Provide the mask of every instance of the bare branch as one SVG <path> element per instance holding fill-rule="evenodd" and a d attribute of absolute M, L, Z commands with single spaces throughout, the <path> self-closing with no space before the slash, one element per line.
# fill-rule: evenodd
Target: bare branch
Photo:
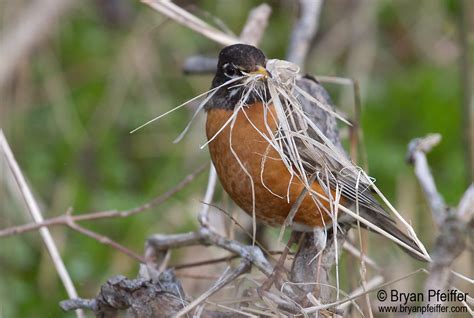
<path fill-rule="evenodd" d="M 101 243 L 112 247 L 117 250 L 142 263 L 145 263 L 145 258 L 141 256 L 122 245 L 114 241 L 108 237 L 97 233 L 82 227 L 70 219 L 67 224 L 70 228 Z"/>
<path fill-rule="evenodd" d="M 454 261 L 464 250 L 466 246 L 467 228 L 465 223 L 459 221 L 454 215 L 446 217 L 440 233 L 436 240 L 434 249 L 432 253 L 431 252 L 433 261 L 430 265 L 429 270 L 429 275 L 425 283 L 425 291 L 434 290 L 446 290 L 451 284 L 452 277 L 451 266 Z"/>
<path fill-rule="evenodd" d="M 233 44 L 240 43 L 239 39 L 224 33 L 221 31 L 213 27 L 170 1 L 162 0 L 142 0 L 143 3 L 149 6 L 153 9 L 167 16 L 175 21 L 204 36 L 216 42 L 225 46 Z"/>
<path fill-rule="evenodd" d="M 223 262 L 229 262 L 239 257 L 239 255 L 235 254 L 226 256 L 214 259 L 210 259 L 201 261 L 194 262 L 182 264 L 170 265 L 169 267 L 177 270 L 182 269 L 193 267 L 203 266 L 210 265 Z M 273 255 L 279 255 L 283 253 L 283 251 L 268 251 L 268 254 Z M 290 252 L 289 255 L 294 255 L 294 254 Z"/>
<path fill-rule="evenodd" d="M 343 248 L 355 257 L 360 259 L 363 262 L 370 266 L 374 269 L 380 272 L 382 270 L 373 259 L 369 258 L 368 256 L 363 253 L 348 241 L 344 241 Z"/>
<path fill-rule="evenodd" d="M 474 184 L 471 184 L 469 188 L 466 191 L 460 201 L 458 207 L 458 219 L 462 221 L 467 224 L 468 224 L 474 220 Z"/>
<path fill-rule="evenodd" d="M 252 9 L 249 14 L 245 24 L 240 35 L 240 42 L 258 46 L 267 26 L 271 11 L 271 7 L 264 3 Z M 187 74 L 204 74 L 215 73 L 217 64 L 217 59 L 203 56 L 190 56 L 185 62 L 183 66 L 183 72 Z"/>
<path fill-rule="evenodd" d="M 446 216 L 446 206 L 444 200 L 438 191 L 427 162 L 426 155 L 432 148 L 440 142 L 441 138 L 442 137 L 438 134 L 427 135 L 425 138 L 419 138 L 412 140 L 409 144 L 407 158 L 408 162 L 414 165 L 415 169 L 415 173 L 422 187 L 434 218 L 438 227 L 442 225 Z"/>
<path fill-rule="evenodd" d="M 273 267 L 267 260 L 260 249 L 254 246 L 247 246 L 237 241 L 228 239 L 219 235 L 206 227 L 201 227 L 198 231 L 181 234 L 167 235 L 154 235 L 149 238 L 146 245 L 146 250 L 154 250 L 154 253 L 148 252 L 145 254 L 152 254 L 156 255 L 160 254 L 160 251 L 165 251 L 172 248 L 200 245 L 213 245 L 239 255 L 243 258 L 248 260 L 267 276 L 272 275 Z"/>
<path fill-rule="evenodd" d="M 432 290 L 446 290 L 451 284 L 452 276 L 453 278 L 451 267 L 453 262 L 464 250 L 466 246 L 466 239 L 472 229 L 469 228 L 473 213 L 474 207 L 474 186 L 471 186 L 466 192 L 459 205 L 460 211 L 456 211 L 447 207 L 442 197 L 438 192 L 429 168 L 426 157 L 426 153 L 439 143 L 441 136 L 436 134 L 410 141 L 407 160 L 414 165 L 416 175 L 423 189 L 440 232 L 436 240 L 432 254 L 432 261 L 429 268 L 429 275 L 425 283 L 425 294 Z M 427 316 L 433 316 L 431 312 Z"/>
<path fill-rule="evenodd" d="M 60 306 L 64 311 L 68 311 L 80 309 L 86 309 L 90 310 L 95 311 L 97 307 L 97 303 L 95 299 L 90 299 L 74 298 L 76 299 L 72 299 L 60 302 Z"/>
<path fill-rule="evenodd" d="M 251 44 L 249 45 L 257 46 L 260 42 L 266 29 L 271 12 L 271 8 L 268 4 L 264 3 L 252 9 L 249 14 L 246 22 L 242 31 L 240 35 L 240 40 L 244 43 Z"/>
<path fill-rule="evenodd" d="M 2 130 L 0 130 L 0 148 L 5 155 L 6 161 L 10 168 L 23 196 L 31 216 L 35 223 L 43 222 L 43 216 L 30 188 L 29 188 L 17 162 L 5 137 Z M 76 289 L 68 272 L 62 260 L 58 249 L 48 228 L 40 228 L 40 234 L 53 262 L 56 270 L 70 298 L 77 298 L 78 296 Z M 83 317 L 83 313 L 81 311 L 77 311 L 76 313 L 78 317 Z"/>
<path fill-rule="evenodd" d="M 300 15 L 298 20 L 293 29 L 286 59 L 302 67 L 306 59 L 306 56 L 309 50 L 311 41 L 317 31 L 319 24 L 319 18 L 323 2 L 323 0 L 300 0 Z"/>
<path fill-rule="evenodd" d="M 140 278 L 134 280 L 130 280 L 123 276 L 116 276 L 111 278 L 102 286 L 99 294 L 93 299 L 74 299 L 62 301 L 59 306 L 66 311 L 81 308 L 92 310 L 97 317 L 117 317 L 120 312 L 125 311 L 131 316 L 136 317 L 171 317 L 182 308 L 186 305 L 187 301 L 184 298 L 184 293 L 181 286 L 172 271 L 167 271 L 157 275 L 156 279 Z"/>
<path fill-rule="evenodd" d="M 188 185 L 192 181 L 205 170 L 207 164 L 201 166 L 182 180 L 173 188 L 142 205 L 131 209 L 119 211 L 120 210 L 112 210 L 102 211 L 77 215 L 64 215 L 42 221 L 37 223 L 33 223 L 12 227 L 6 229 L 0 230 L 0 238 L 3 237 L 14 235 L 39 229 L 45 227 L 61 225 L 68 225 L 68 222 L 77 222 L 86 221 L 109 218 L 124 218 L 143 212 L 161 204 Z"/>

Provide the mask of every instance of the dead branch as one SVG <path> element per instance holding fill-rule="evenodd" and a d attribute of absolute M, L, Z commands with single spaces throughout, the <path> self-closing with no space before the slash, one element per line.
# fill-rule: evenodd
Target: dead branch
<path fill-rule="evenodd" d="M 97 317 L 117 317 L 119 313 L 125 311 L 130 315 L 137 318 L 154 317 L 171 317 L 187 304 L 182 287 L 172 271 L 167 271 L 158 275 L 157 279 L 141 278 L 130 280 L 123 276 L 115 276 L 111 278 L 102 286 L 98 295 L 93 299 L 83 299 L 79 298 L 62 301 L 59 306 L 65 311 L 81 308 L 92 310 Z"/>
<path fill-rule="evenodd" d="M 172 196 L 183 189 L 185 187 L 204 171 L 207 166 L 207 164 L 201 166 L 182 180 L 175 186 L 171 189 L 140 206 L 125 210 L 110 210 L 88 213 L 77 215 L 64 215 L 42 221 L 37 223 L 33 223 L 7 228 L 0 231 L 0 238 L 37 230 L 42 228 L 61 225 L 62 226 L 67 225 L 72 222 L 74 223 L 101 219 L 116 218 L 125 218 L 146 211 L 163 203 Z"/>
<path fill-rule="evenodd" d="M 145 258 L 122 245 L 116 242 L 110 238 L 104 235 L 99 234 L 95 232 L 85 228 L 79 225 L 70 219 L 66 225 L 73 230 L 84 235 L 89 237 L 101 243 L 102 244 L 110 246 L 137 261 L 143 263 L 145 262 Z"/>
<path fill-rule="evenodd" d="M 206 226 L 201 225 L 200 229 L 194 232 L 180 234 L 164 235 L 152 235 L 147 241 L 145 250 L 147 250 L 145 254 L 151 258 L 157 258 L 168 250 L 174 248 L 199 245 L 212 246 L 216 246 L 236 254 L 252 263 L 256 267 L 263 273 L 268 276 L 273 272 L 273 267 L 268 261 L 258 247 L 252 246 L 247 246 L 237 241 L 228 239 L 214 232 Z"/>
<path fill-rule="evenodd" d="M 286 59 L 303 67 L 310 45 L 319 25 L 319 16 L 322 8 L 323 0 L 300 0 L 300 16 L 293 29 L 289 47 L 287 53 Z"/>
<path fill-rule="evenodd" d="M 0 230 L 0 238 L 24 233 L 36 230 L 47 230 L 47 227 L 56 226 L 66 226 L 75 231 L 91 238 L 102 244 L 110 246 L 113 248 L 139 262 L 145 263 L 145 258 L 126 247 L 108 237 L 95 232 L 80 226 L 77 222 L 81 221 L 94 220 L 106 218 L 122 218 L 131 216 L 150 209 L 164 202 L 173 195 L 181 190 L 201 173 L 203 172 L 206 165 L 203 165 L 195 171 L 187 176 L 174 187 L 163 194 L 140 206 L 128 210 L 120 211 L 115 210 L 111 211 L 104 211 L 73 216 L 70 210 L 64 215 L 38 222 L 12 227 L 6 229 Z M 77 296 L 70 298 L 76 298 Z"/>
<path fill-rule="evenodd" d="M 43 217 L 38 204 L 37 203 L 14 156 L 2 130 L 0 130 L 0 148 L 5 156 L 7 164 L 8 164 L 16 181 L 25 201 L 32 219 L 33 219 L 35 223 L 43 222 Z M 56 270 L 65 288 L 67 293 L 70 298 L 77 298 L 78 296 L 76 289 L 61 257 L 57 246 L 48 228 L 41 227 L 40 230 L 40 234 L 50 256 Z M 84 315 L 82 311 L 77 311 L 76 313 L 78 317 L 83 317 Z"/>
<path fill-rule="evenodd" d="M 465 250 L 467 237 L 473 234 L 474 228 L 473 218 L 474 214 L 474 185 L 471 185 L 465 193 L 459 205 L 459 209 L 450 208 L 445 204 L 443 199 L 437 190 L 426 157 L 426 153 L 430 151 L 441 139 L 440 135 L 436 134 L 422 138 L 418 138 L 410 142 L 407 158 L 415 167 L 415 173 L 422 187 L 431 210 L 434 219 L 437 224 L 440 231 L 436 239 L 432 255 L 432 261 L 429 267 L 429 274 L 425 284 L 425 294 L 430 290 L 446 290 L 451 286 L 452 274 L 451 266 L 455 259 Z M 428 316 L 433 316 L 433 313 L 429 313 Z"/>
<path fill-rule="evenodd" d="M 249 14 L 246 22 L 240 34 L 240 40 L 244 43 L 251 44 L 249 45 L 257 46 L 260 42 L 266 29 L 271 12 L 271 8 L 268 4 L 264 3 L 252 9 Z"/>
<path fill-rule="evenodd" d="M 246 43 L 251 45 L 258 46 L 267 26 L 271 11 L 271 7 L 264 3 L 252 9 L 249 14 L 246 22 L 239 37 L 241 43 Z M 186 74 L 204 74 L 215 73 L 217 63 L 217 59 L 198 55 L 189 57 L 185 62 L 183 66 L 183 72 Z"/>
<path fill-rule="evenodd" d="M 142 3 L 163 14 L 180 24 L 216 42 L 226 46 L 229 45 L 239 43 L 239 39 L 225 33 L 213 27 L 170 1 L 162 0 L 142 0 Z"/>
<path fill-rule="evenodd" d="M 438 134 L 433 134 L 423 138 L 418 138 L 413 140 L 409 143 L 407 159 L 415 168 L 415 173 L 425 194 L 425 196 L 429 204 L 434 218 L 438 226 L 442 225 L 446 215 L 446 206 L 442 197 L 437 190 L 435 183 L 427 162 L 426 153 L 428 152 L 441 141 L 441 136 Z"/>
<path fill-rule="evenodd" d="M 102 286 L 98 295 L 92 299 L 84 299 L 78 298 L 62 301 L 59 306 L 65 311 L 80 309 L 87 309 L 93 311 L 97 317 L 116 317 L 121 312 L 125 312 L 130 316 L 137 318 L 168 317 L 179 317 L 192 309 L 198 304 L 197 299 L 193 302 L 189 302 L 181 285 L 174 272 L 170 269 L 159 273 L 155 268 L 149 266 L 141 265 L 138 279 L 131 280 L 123 276 L 115 276 L 111 278 Z M 249 269 L 249 263 L 243 260 L 239 266 L 216 283 L 208 292 L 208 296 L 218 290 Z M 235 314 L 205 310 L 201 313 L 203 317 L 216 318 L 223 317 L 236 317 Z"/>

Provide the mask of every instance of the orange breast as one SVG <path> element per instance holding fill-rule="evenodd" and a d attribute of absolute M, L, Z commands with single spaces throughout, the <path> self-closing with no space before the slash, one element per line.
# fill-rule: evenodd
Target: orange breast
<path fill-rule="evenodd" d="M 209 144 L 210 154 L 221 182 L 225 190 L 240 207 L 249 214 L 252 214 L 253 206 L 253 192 L 255 195 L 255 210 L 257 219 L 273 226 L 281 225 L 301 192 L 304 186 L 296 177 L 292 178 L 286 167 L 281 160 L 279 155 L 269 144 L 261 134 L 269 135 L 268 128 L 273 132 L 277 126 L 277 121 L 273 106 L 269 107 L 265 113 L 263 104 L 259 103 L 240 110 L 233 125 L 229 124 L 216 136 L 217 132 L 222 128 L 232 115 L 233 111 L 222 109 L 209 109 L 207 116 L 206 131 L 208 139 L 214 138 Z M 327 223 L 330 219 L 326 212 L 318 206 L 308 194 L 304 199 L 293 221 L 300 226 L 312 228 L 323 224 L 323 220 Z M 318 183 L 314 183 L 312 187 L 314 191 L 324 194 Z M 321 202 L 328 208 L 327 202 Z"/>

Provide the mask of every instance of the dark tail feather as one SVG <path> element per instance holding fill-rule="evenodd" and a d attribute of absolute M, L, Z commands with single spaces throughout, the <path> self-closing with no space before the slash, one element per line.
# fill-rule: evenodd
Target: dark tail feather
<path fill-rule="evenodd" d="M 417 245 L 413 239 L 412 239 L 397 228 L 396 223 L 392 221 L 389 217 L 372 211 L 366 212 L 361 215 L 363 217 L 368 221 L 389 233 L 415 250 L 423 254 L 423 253 Z M 417 254 L 398 244 L 397 244 L 401 249 L 409 255 L 416 259 L 425 262 L 428 261 Z M 371 229 L 364 226 L 364 227 L 373 232 L 377 232 Z"/>

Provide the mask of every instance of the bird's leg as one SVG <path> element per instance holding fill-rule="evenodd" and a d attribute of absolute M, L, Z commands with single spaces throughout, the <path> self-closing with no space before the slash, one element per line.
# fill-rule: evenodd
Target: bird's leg
<path fill-rule="evenodd" d="M 292 231 L 289 239 L 283 251 L 276 264 L 272 273 L 263 283 L 259 288 L 259 294 L 261 290 L 262 291 L 267 291 L 271 288 L 273 284 L 278 285 L 277 287 L 281 287 L 281 274 L 285 271 L 284 264 L 290 250 L 293 244 L 299 240 L 301 232 Z"/>

